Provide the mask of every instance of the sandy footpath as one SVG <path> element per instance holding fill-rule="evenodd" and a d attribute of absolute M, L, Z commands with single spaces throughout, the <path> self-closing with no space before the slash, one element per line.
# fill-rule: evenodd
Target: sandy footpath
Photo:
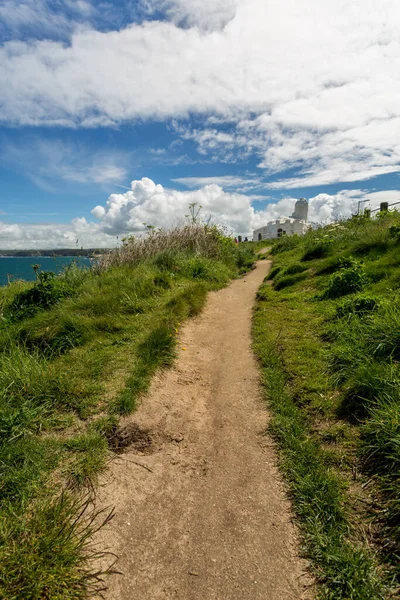
<path fill-rule="evenodd" d="M 255 295 L 270 266 L 269 261 L 259 261 L 256 269 L 227 288 L 210 294 L 206 307 L 201 315 L 185 324 L 180 334 L 178 358 L 175 368 L 156 378 L 137 412 L 124 421 L 124 425 L 134 424 L 144 431 L 142 437 L 113 463 L 99 494 L 102 505 L 115 505 L 116 517 L 102 534 L 101 543 L 120 556 L 117 567 L 124 574 L 108 577 L 109 590 L 105 594 L 106 600 L 148 600 L 169 599 L 192 600 L 297 600 L 310 597 L 304 590 L 308 580 L 305 562 L 299 558 L 298 543 L 271 439 L 264 435 L 269 416 L 260 396 L 257 367 L 251 348 L 251 318 Z M 129 461 L 135 461 L 149 467 L 149 471 Z"/>

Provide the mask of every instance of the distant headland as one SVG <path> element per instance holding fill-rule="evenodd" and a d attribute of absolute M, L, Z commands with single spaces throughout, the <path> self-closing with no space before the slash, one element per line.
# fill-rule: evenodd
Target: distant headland
<path fill-rule="evenodd" d="M 92 257 L 109 251 L 108 249 L 102 248 L 78 249 L 70 249 L 48 249 L 42 250 L 34 249 L 4 250 L 0 249 L 0 257 L 42 257 L 71 256 Z"/>

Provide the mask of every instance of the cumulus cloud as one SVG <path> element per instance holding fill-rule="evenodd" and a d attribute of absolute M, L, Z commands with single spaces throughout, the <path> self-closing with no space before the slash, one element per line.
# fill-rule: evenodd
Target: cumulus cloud
<path fill-rule="evenodd" d="M 188 211 L 188 205 L 194 202 L 202 206 L 202 212 L 205 217 L 209 217 L 234 231 L 245 231 L 253 219 L 254 211 L 249 197 L 242 194 L 225 192 L 222 187 L 214 183 L 197 190 L 180 192 L 182 191 L 165 189 L 148 178 L 144 178 L 139 181 L 132 181 L 131 190 L 123 194 L 112 194 L 107 201 L 106 206 L 98 206 L 93 209 L 92 214 L 99 219 L 102 230 L 111 235 L 116 235 L 122 233 L 143 231 L 145 227 L 144 223 L 160 227 L 176 224 Z"/>
<path fill-rule="evenodd" d="M 90 127 L 114 125 L 138 118 L 184 118 L 193 112 L 216 118 L 216 128 L 202 127 L 193 137 L 202 153 L 215 153 L 229 161 L 238 159 L 237 152 L 258 154 L 259 164 L 269 175 L 291 167 L 299 171 L 292 181 L 285 179 L 278 183 L 282 188 L 326 184 L 338 181 L 357 181 L 400 170 L 400 143 L 396 134 L 400 123 L 400 43 L 398 33 L 400 25 L 400 4 L 395 0 L 382 0 L 378 6 L 375 0 L 327 0 L 320 2 L 305 0 L 282 0 L 278 3 L 266 0 L 167 0 L 159 3 L 149 0 L 147 6 L 165 9 L 169 21 L 147 21 L 116 31 L 75 30 L 69 46 L 56 41 L 8 42 L 0 49 L 0 119 L 7 124 L 78 126 Z M 217 127 L 221 120 L 231 119 L 237 126 L 231 132 Z M 26 0 L 23 6 L 34 6 Z M 6 0 L 6 7 L 14 0 Z"/>
<path fill-rule="evenodd" d="M 244 194 L 226 192 L 220 185 L 213 183 L 196 190 L 180 191 L 165 188 L 148 178 L 143 178 L 132 182 L 129 190 L 122 194 L 111 194 L 105 204 L 96 206 L 92 211 L 95 222 L 89 222 L 83 218 L 77 218 L 66 224 L 48 223 L 26 224 L 10 224 L 0 221 L 0 248 L 75 248 L 77 238 L 81 247 L 115 247 L 124 235 L 135 234 L 142 234 L 146 228 L 145 224 L 164 228 L 182 222 L 191 202 L 201 204 L 203 217 L 226 227 L 232 234 L 251 235 L 252 231 L 281 216 L 290 216 L 293 211 L 296 199 L 289 196 L 276 202 L 270 202 L 262 209 L 256 210 L 252 203 L 252 197 Z M 316 223 L 325 223 L 350 216 L 357 212 L 358 201 L 370 199 L 370 208 L 376 208 L 381 201 L 396 202 L 400 197 L 400 191 L 392 190 L 368 193 L 364 190 L 342 190 L 335 195 L 321 194 L 309 199 L 309 220 Z"/>

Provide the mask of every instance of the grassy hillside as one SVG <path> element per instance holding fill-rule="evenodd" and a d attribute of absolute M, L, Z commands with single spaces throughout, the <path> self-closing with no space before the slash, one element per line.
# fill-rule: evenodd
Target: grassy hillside
<path fill-rule="evenodd" d="M 320 586 L 320 597 L 326 599 L 372 599 L 397 597 L 400 573 L 400 308 L 400 213 L 385 213 L 373 220 L 361 217 L 313 231 L 302 237 L 287 237 L 275 242 L 272 248 L 273 266 L 268 279 L 259 290 L 254 322 L 254 343 L 262 368 L 265 392 L 273 412 L 271 430 L 280 447 L 282 466 L 288 478 L 295 509 L 302 527 L 305 552 L 311 558 Z"/>
<path fill-rule="evenodd" d="M 177 336 L 181 321 L 201 312 L 208 291 L 225 286 L 229 280 L 250 267 L 254 258 L 251 250 L 237 247 L 216 228 L 192 224 L 169 232 L 151 231 L 145 239 L 130 239 L 117 251 L 102 256 L 92 270 L 67 269 L 62 276 L 55 277 L 50 273 L 38 273 L 36 284 L 16 283 L 0 290 L 0 597 L 8 600 L 31 599 L 70 599 L 87 598 L 102 588 L 103 574 L 93 572 L 92 559 L 98 556 L 90 546 L 90 539 L 95 529 L 113 515 L 97 514 L 93 504 L 93 492 L 97 476 L 105 470 L 110 459 L 120 416 L 133 411 L 141 394 L 146 391 L 155 370 L 169 367 L 174 360 Z"/>

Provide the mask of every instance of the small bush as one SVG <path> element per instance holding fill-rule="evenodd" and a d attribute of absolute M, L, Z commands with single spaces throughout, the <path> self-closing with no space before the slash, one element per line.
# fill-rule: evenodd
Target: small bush
<path fill-rule="evenodd" d="M 187 260 L 183 263 L 182 274 L 189 279 L 208 281 L 212 283 L 221 284 L 227 283 L 232 273 L 226 265 L 221 262 L 202 257 L 194 257 Z"/>
<path fill-rule="evenodd" d="M 54 272 L 43 272 L 37 274 L 38 281 L 30 288 L 17 294 L 9 306 L 5 310 L 4 315 L 9 321 L 14 322 L 31 317 L 36 314 L 39 310 L 48 309 L 59 301 L 72 293 L 72 289 L 62 278 L 55 278 Z"/>
<path fill-rule="evenodd" d="M 249 270 L 253 266 L 255 259 L 255 253 L 251 247 L 245 247 L 239 246 L 235 254 L 235 262 L 240 274 Z"/>
<path fill-rule="evenodd" d="M 352 293 L 361 291 L 368 281 L 368 279 L 363 266 L 361 263 L 356 263 L 351 267 L 341 269 L 330 276 L 327 287 L 322 297 L 328 299 L 333 299 Z"/>
<path fill-rule="evenodd" d="M 159 253 L 153 260 L 153 264 L 159 269 L 163 271 L 167 271 L 175 273 L 179 271 L 181 266 L 180 263 L 179 256 L 177 253 L 170 250 L 166 250 Z"/>
<path fill-rule="evenodd" d="M 333 257 L 326 260 L 322 265 L 316 272 L 316 275 L 328 275 L 333 273 L 341 269 L 346 268 L 352 267 L 357 261 L 353 257 L 349 256 L 350 257 Z"/>

